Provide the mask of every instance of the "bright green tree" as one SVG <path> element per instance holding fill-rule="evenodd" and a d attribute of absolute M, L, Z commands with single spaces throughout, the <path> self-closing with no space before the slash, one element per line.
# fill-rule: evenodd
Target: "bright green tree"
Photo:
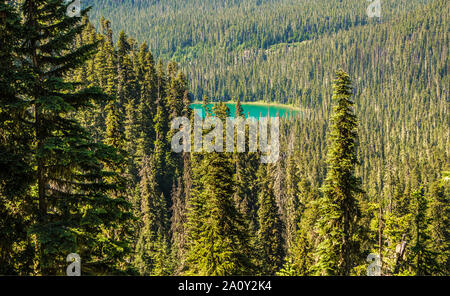
<path fill-rule="evenodd" d="M 323 194 L 320 200 L 320 210 L 321 216 L 317 223 L 318 233 L 321 237 L 321 241 L 316 250 L 318 259 L 315 268 L 318 274 L 327 275 L 349 275 L 353 267 L 361 260 L 357 237 L 358 233 L 358 219 L 360 215 L 358 204 L 357 195 L 361 193 L 360 181 L 355 175 L 355 168 L 357 164 L 357 120 L 353 110 L 354 103 L 351 99 L 352 89 L 350 77 L 344 71 L 340 70 L 336 72 L 336 79 L 333 86 L 334 90 L 333 99 L 335 103 L 331 120 L 327 161 L 327 176 L 322 190 Z"/>
<path fill-rule="evenodd" d="M 184 273 L 190 275 L 237 275 L 250 274 L 252 269 L 248 235 L 244 220 L 236 208 L 233 198 L 234 180 L 233 179 L 234 171 L 231 156 L 226 153 L 216 152 L 209 153 L 203 152 L 199 159 L 199 163 L 194 172 L 193 188 L 188 203 L 188 250 L 185 269 Z M 225 104 L 217 104 L 213 110 L 215 115 L 222 119 L 228 117 L 229 111 Z"/>

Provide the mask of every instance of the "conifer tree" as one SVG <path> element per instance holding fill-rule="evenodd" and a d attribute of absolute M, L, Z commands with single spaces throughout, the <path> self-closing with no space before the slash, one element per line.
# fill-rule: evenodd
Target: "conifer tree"
<path fill-rule="evenodd" d="M 186 266 L 184 273 L 192 275 L 239 275 L 252 273 L 251 253 L 249 246 L 249 240 L 244 221 L 235 206 L 233 199 L 233 168 L 231 158 L 228 154 L 215 152 L 209 153 L 204 152 L 194 175 L 194 187 L 188 205 L 188 250 Z M 225 104 L 217 104 L 214 109 L 214 114 L 222 120 L 228 116 L 229 111 Z"/>
<path fill-rule="evenodd" d="M 436 262 L 436 253 L 431 250 L 430 245 L 430 237 L 429 232 L 430 220 L 427 214 L 428 202 L 425 196 L 422 188 L 412 193 L 412 205 L 414 216 L 413 235 L 414 239 L 412 243 L 411 252 L 407 260 L 411 263 L 413 271 L 415 275 L 431 275 L 436 272 L 438 266 Z"/>
<path fill-rule="evenodd" d="M 105 122 L 106 126 L 105 143 L 115 148 L 123 151 L 125 148 L 125 138 L 122 118 L 121 109 L 118 103 L 113 100 L 107 105 L 106 111 L 107 109 L 107 114 Z"/>
<path fill-rule="evenodd" d="M 165 100 L 163 98 L 159 98 L 156 103 L 156 114 L 153 120 L 154 124 L 155 135 L 154 148 L 155 170 L 156 178 L 161 191 L 167 199 L 170 197 L 170 192 L 172 184 L 172 180 L 165 177 L 170 175 L 169 168 L 167 165 L 167 157 L 170 153 L 170 146 L 167 140 L 167 135 L 169 127 L 167 109 Z M 169 202 L 166 204 L 170 204 Z"/>
<path fill-rule="evenodd" d="M 317 224 L 318 232 L 321 238 L 321 242 L 317 248 L 318 261 L 315 266 L 318 274 L 331 275 L 349 275 L 352 269 L 361 259 L 357 237 L 359 228 L 358 222 L 359 210 L 357 196 L 362 192 L 359 179 L 355 177 L 355 167 L 358 163 L 356 154 L 357 140 L 357 120 L 353 110 L 353 103 L 351 99 L 352 89 L 350 77 L 344 71 L 340 70 L 336 72 L 336 79 L 333 86 L 334 90 L 333 97 L 335 104 L 332 117 L 329 138 L 329 145 L 327 159 L 328 168 L 325 183 L 322 189 L 323 195 L 320 200 L 320 209 L 321 217 Z"/>
<path fill-rule="evenodd" d="M 183 152 L 181 156 L 182 175 L 177 178 L 176 187 L 174 186 L 172 190 L 172 212 L 171 223 L 172 245 L 172 250 L 173 248 L 175 262 L 178 262 L 177 267 L 176 274 L 179 274 L 182 270 L 184 266 L 185 255 L 187 250 L 186 242 L 187 244 L 187 222 L 186 224 L 187 216 L 187 211 L 186 207 L 191 195 L 192 183 L 191 152 Z M 186 90 L 183 97 L 183 104 L 182 117 L 191 118 L 193 113 L 190 107 L 190 99 L 189 92 Z"/>
<path fill-rule="evenodd" d="M 181 116 L 185 107 L 183 106 L 185 97 L 187 90 L 187 85 L 186 78 L 183 72 L 179 71 L 169 75 L 176 75 L 169 79 L 166 92 L 167 96 L 166 100 L 167 106 L 168 121 L 167 124 L 169 125 L 171 121 L 177 117 Z M 167 139 L 168 147 L 165 160 L 166 170 L 165 178 L 174 185 L 182 173 L 182 155 L 173 152 L 170 148 L 171 140 L 176 131 L 171 129 L 167 128 Z M 178 66 L 172 62 L 169 65 L 167 70 L 170 74 L 171 69 L 171 65 L 177 68 Z M 182 185 L 179 182 L 178 185 Z"/>
<path fill-rule="evenodd" d="M 137 76 L 140 86 L 140 99 L 137 113 L 139 125 L 139 135 L 137 149 L 137 162 L 154 149 L 155 135 L 155 125 L 154 121 L 156 116 L 158 96 L 156 71 L 152 53 L 148 49 L 145 43 L 141 45 L 138 55 L 138 61 Z"/>
<path fill-rule="evenodd" d="M 237 152 L 235 147 L 234 159 L 235 167 L 235 172 L 236 186 L 234 196 L 237 208 L 244 217 L 250 214 L 248 200 L 245 189 L 248 188 L 248 184 L 244 184 L 244 173 L 246 157 L 246 153 Z M 239 99 L 238 99 L 235 107 L 235 111 L 234 118 L 237 119 L 241 117 L 244 118 L 244 113 Z M 234 145 L 236 148 L 237 136 L 237 130 L 234 133 Z"/>
<path fill-rule="evenodd" d="M 285 196 L 287 200 L 286 203 L 286 241 L 287 249 L 289 249 L 293 246 L 296 235 L 298 228 L 298 224 L 300 221 L 301 212 L 304 210 L 304 206 L 299 201 L 299 194 L 300 196 L 299 187 L 299 181 L 295 165 L 295 158 L 292 152 L 288 156 L 286 162 L 286 194 Z M 290 144 L 294 145 L 293 144 L 293 136 Z"/>
<path fill-rule="evenodd" d="M 268 173 L 268 165 L 261 164 L 258 172 L 259 194 L 259 202 L 258 217 L 259 221 L 257 236 L 258 234 L 258 244 L 260 251 L 260 258 L 258 262 L 260 265 L 260 270 L 263 275 L 274 275 L 281 267 L 283 263 L 285 252 L 284 247 L 283 228 L 283 224 L 278 212 L 278 208 L 273 191 L 273 186 Z"/>
<path fill-rule="evenodd" d="M 300 228 L 295 235 L 292 246 L 289 250 L 290 252 L 288 256 L 286 257 L 286 261 L 281 270 L 276 274 L 283 276 L 305 276 L 310 275 L 313 261 L 312 247 L 310 243 L 305 229 Z"/>
<path fill-rule="evenodd" d="M 104 139 L 105 114 L 104 109 L 107 102 L 104 101 L 92 100 L 92 108 L 79 112 L 77 116 L 78 119 L 83 126 L 89 129 L 95 141 L 100 141 Z M 100 86 L 100 80 L 102 80 L 99 74 L 100 69 L 98 67 L 100 66 L 98 58 L 100 58 L 101 52 L 100 50 L 98 53 L 86 61 L 83 65 L 78 68 L 73 70 L 75 78 L 75 81 L 81 83 L 87 87 Z M 90 23 L 88 17 L 84 17 L 83 20 L 85 27 L 80 37 L 78 38 L 79 42 L 76 46 L 81 46 L 87 44 L 97 44 L 99 49 L 100 47 L 101 38 L 92 23 Z"/>
<path fill-rule="evenodd" d="M 237 208 L 245 220 L 248 224 L 250 235 L 254 241 L 256 234 L 256 228 L 258 224 L 257 211 L 258 196 L 257 173 L 259 166 L 259 157 L 258 153 L 252 152 L 249 151 L 249 128 L 246 124 L 245 129 L 245 152 L 237 152 L 236 148 L 233 155 L 235 168 L 235 187 L 234 198 Z M 234 118 L 236 119 L 240 117 L 245 119 L 245 115 L 238 97 L 236 104 Z M 237 130 L 235 133 L 235 141 L 237 141 Z"/>
<path fill-rule="evenodd" d="M 122 190 L 118 184 L 110 183 L 106 179 L 115 176 L 114 172 L 104 170 L 104 166 L 113 164 L 120 159 L 115 149 L 109 146 L 93 142 L 88 132 L 73 117 L 77 110 L 90 107 L 90 100 L 105 100 L 105 95 L 96 88 L 85 88 L 75 91 L 76 84 L 64 79 L 65 75 L 85 62 L 92 54 L 97 44 L 86 44 L 76 48 L 72 47 L 75 39 L 82 31 L 85 26 L 80 23 L 81 18 L 66 16 L 67 5 L 58 0 L 41 1 L 25 0 L 21 8 L 24 19 L 25 32 L 23 45 L 24 67 L 30 70 L 33 77 L 24 81 L 25 89 L 24 93 L 33 108 L 33 126 L 36 146 L 31 150 L 35 157 L 36 191 L 33 202 L 28 206 L 36 207 L 36 215 L 29 233 L 35 236 L 38 259 L 36 272 L 40 274 L 55 274 L 64 272 L 65 261 L 67 254 L 77 252 L 83 259 L 85 273 L 114 273 L 129 250 L 126 241 L 119 241 L 109 236 L 110 230 L 130 220 L 128 202 L 122 198 L 111 198 L 106 192 Z M 85 16 L 88 10 L 83 10 L 80 15 Z"/>
<path fill-rule="evenodd" d="M 166 201 L 162 193 L 159 191 L 155 176 L 153 161 L 146 156 L 140 174 L 141 179 L 140 184 L 141 214 L 141 223 L 139 239 L 136 246 L 136 253 L 135 264 L 141 275 L 166 275 L 170 274 L 170 267 L 168 243 L 168 221 Z"/>
<path fill-rule="evenodd" d="M 383 256 L 383 263 L 386 263 L 386 273 L 395 275 L 402 274 L 408 270 L 408 264 L 405 262 L 407 250 L 411 240 L 411 226 L 413 223 L 413 215 L 411 211 L 411 207 L 412 203 L 410 194 L 404 190 L 400 183 L 398 184 L 393 193 L 391 204 L 385 216 L 384 229 L 383 236 L 388 245 Z"/>
<path fill-rule="evenodd" d="M 430 223 L 430 231 L 432 250 L 437 253 L 436 256 L 436 260 L 437 270 L 436 275 L 446 275 L 450 274 L 450 218 L 450 186 L 449 181 L 443 178 L 442 181 L 432 184 L 430 192 L 430 200 L 429 215 L 431 220 Z"/>
<path fill-rule="evenodd" d="M 34 178 L 32 167 L 32 156 L 30 152 L 32 136 L 32 127 L 26 123 L 31 117 L 27 109 L 28 102 L 19 96 L 21 90 L 19 86 L 20 80 L 26 78 L 26 72 L 17 66 L 16 59 L 19 52 L 20 41 L 22 37 L 23 31 L 17 11 L 10 5 L 9 1 L 1 0 L 0 5 L 0 274 L 11 275 L 26 274 L 30 272 L 32 258 L 34 254 L 28 239 L 27 234 L 29 212 L 24 205 L 23 200 L 29 199 L 29 190 Z"/>

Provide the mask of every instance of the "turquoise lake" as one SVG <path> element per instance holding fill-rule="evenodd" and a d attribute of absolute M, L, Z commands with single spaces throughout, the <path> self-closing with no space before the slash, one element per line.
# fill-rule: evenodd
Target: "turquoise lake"
<path fill-rule="evenodd" d="M 294 115 L 299 112 L 289 107 L 278 106 L 270 105 L 263 105 L 249 104 L 241 103 L 242 108 L 246 117 L 253 117 L 257 118 L 261 116 L 262 117 L 275 117 L 278 115 L 281 117 L 289 117 Z M 201 103 L 191 104 L 191 109 L 196 109 L 201 110 L 202 118 L 204 115 L 204 111 Z M 235 108 L 235 103 L 226 103 L 226 104 L 230 110 L 230 116 L 234 118 Z M 212 110 L 213 104 L 208 105 Z"/>

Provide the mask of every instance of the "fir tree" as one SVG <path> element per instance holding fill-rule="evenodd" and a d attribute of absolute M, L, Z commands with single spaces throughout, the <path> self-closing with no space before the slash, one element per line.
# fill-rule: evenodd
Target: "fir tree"
<path fill-rule="evenodd" d="M 297 232 L 294 238 L 292 246 L 290 249 L 290 253 L 287 257 L 282 269 L 276 275 L 287 276 L 305 276 L 310 274 L 313 261 L 312 247 L 310 243 L 305 230 L 301 228 Z"/>
<path fill-rule="evenodd" d="M 231 157 L 225 153 L 203 153 L 199 165 L 194 173 L 194 184 L 188 204 L 188 250 L 185 274 L 198 275 L 239 275 L 251 273 L 251 253 L 249 247 L 249 240 L 244 221 L 235 206 L 233 199 L 233 169 Z M 214 109 L 214 114 L 221 119 L 228 117 L 229 111 L 225 104 L 218 104 Z"/>
<path fill-rule="evenodd" d="M 413 229 L 414 239 L 411 249 L 411 254 L 409 254 L 408 262 L 410 262 L 415 275 L 432 275 L 436 270 L 437 265 L 436 260 L 436 253 L 431 250 L 430 245 L 430 237 L 429 232 L 430 220 L 428 216 L 427 217 L 428 202 L 424 194 L 423 189 L 413 192 L 412 199 L 413 204 L 412 207 L 415 215 L 414 220 L 414 225 Z"/>
<path fill-rule="evenodd" d="M 140 174 L 141 179 L 140 184 L 141 214 L 142 226 L 141 224 L 139 239 L 136 246 L 136 253 L 135 264 L 141 275 L 166 275 L 170 274 L 170 267 L 168 243 L 168 221 L 166 201 L 163 195 L 159 190 L 155 175 L 153 161 L 146 156 Z"/>
<path fill-rule="evenodd" d="M 181 156 L 182 158 L 182 176 L 178 177 L 176 185 L 172 190 L 172 207 L 171 230 L 173 245 L 172 243 L 175 261 L 178 262 L 177 267 L 176 274 L 180 273 L 183 269 L 186 256 L 187 246 L 187 211 L 186 207 L 191 195 L 192 183 L 191 152 L 183 152 Z M 182 116 L 188 118 L 192 118 L 192 110 L 190 107 L 190 98 L 189 93 L 186 89 L 183 99 L 183 105 Z"/>
<path fill-rule="evenodd" d="M 258 186 L 256 181 L 257 177 L 257 171 L 259 167 L 259 158 L 257 153 L 253 152 L 249 152 L 249 128 L 246 124 L 244 133 L 245 139 L 245 152 L 237 152 L 236 148 L 233 157 L 235 168 L 235 187 L 234 198 L 237 208 L 249 226 L 249 231 L 253 241 L 256 236 L 256 228 L 258 224 L 257 210 L 258 194 Z M 245 115 L 238 97 L 236 104 L 234 118 L 241 118 L 245 119 Z M 234 141 L 235 148 L 238 139 L 236 130 L 234 138 L 235 142 Z"/>
<path fill-rule="evenodd" d="M 320 202 L 321 217 L 317 224 L 319 234 L 322 240 L 317 249 L 318 262 L 315 267 L 318 274 L 333 275 L 349 275 L 352 269 L 361 259 L 357 238 L 359 210 L 357 196 L 361 191 L 359 179 L 354 174 L 357 163 L 356 147 L 357 143 L 357 120 L 352 108 L 354 104 L 351 100 L 352 90 L 350 77 L 343 71 L 339 70 L 333 87 L 334 91 L 333 98 L 336 103 L 333 109 L 332 123 L 329 136 L 330 144 L 327 157 L 328 168 L 325 183 L 322 189 L 323 193 Z"/>
<path fill-rule="evenodd" d="M 113 177 L 116 173 L 102 169 L 105 164 L 111 165 L 119 159 L 114 148 L 92 141 L 88 132 L 72 116 L 77 110 L 90 107 L 90 99 L 105 100 L 105 95 L 96 88 L 83 88 L 74 92 L 76 84 L 62 79 L 67 73 L 84 63 L 94 51 L 96 44 L 87 44 L 73 49 L 75 37 L 80 34 L 85 26 L 80 23 L 80 18 L 66 16 L 67 6 L 56 0 L 44 1 L 24 0 L 22 7 L 22 12 L 26 29 L 23 50 L 25 67 L 31 70 L 32 77 L 24 82 L 26 88 L 24 92 L 34 110 L 33 119 L 34 133 L 36 146 L 32 150 L 35 158 L 36 176 L 36 191 L 31 206 L 37 206 L 35 220 L 29 232 L 35 236 L 38 253 L 38 266 L 36 271 L 40 274 L 55 274 L 64 272 L 66 254 L 77 252 L 83 259 L 85 273 L 111 273 L 116 271 L 128 250 L 127 241 L 119 241 L 109 236 L 110 230 L 126 222 L 130 219 L 128 202 L 121 198 L 112 198 L 105 193 L 123 189 L 117 184 L 107 182 L 107 178 Z M 85 16 L 88 10 L 83 10 L 81 15 Z"/>
<path fill-rule="evenodd" d="M 23 32 L 19 17 L 15 9 L 7 1 L 1 0 L 0 6 L 0 146 L 0 274 L 9 275 L 26 274 L 30 272 L 32 258 L 34 254 L 27 236 L 27 230 L 30 213 L 24 205 L 24 200 L 29 200 L 30 186 L 34 180 L 34 175 L 32 169 L 32 156 L 30 152 L 32 141 L 32 128 L 27 122 L 32 118 L 28 110 L 28 102 L 20 96 L 21 89 L 19 84 L 21 79 L 28 78 L 25 71 L 17 66 L 16 59 L 20 52 L 19 47 Z"/>
<path fill-rule="evenodd" d="M 440 182 L 436 182 L 431 186 L 430 195 L 429 215 L 431 220 L 430 223 L 430 231 L 432 250 L 437 253 L 436 260 L 437 270 L 436 274 L 441 275 L 446 275 L 450 274 L 450 218 L 450 190 L 449 181 L 444 179 Z"/>
<path fill-rule="evenodd" d="M 408 267 L 404 260 L 406 257 L 406 251 L 411 239 L 411 226 L 413 223 L 413 215 L 411 211 L 411 195 L 405 191 L 399 183 L 396 187 L 393 193 L 391 205 L 390 205 L 385 217 L 383 236 L 388 245 L 383 256 L 383 263 L 386 263 L 386 273 L 395 275 L 403 273 Z"/>
<path fill-rule="evenodd" d="M 155 122 L 154 124 L 157 108 L 157 79 L 152 52 L 149 52 L 146 44 L 142 44 L 138 54 L 138 59 L 137 78 L 139 82 L 140 94 L 140 99 L 137 113 L 139 125 L 139 131 L 137 149 L 137 162 L 154 149 L 155 133 Z"/>
<path fill-rule="evenodd" d="M 267 165 L 261 165 L 258 174 L 258 182 L 260 186 L 258 216 L 259 222 L 257 235 L 258 237 L 258 245 L 260 249 L 260 258 L 258 261 L 260 265 L 260 270 L 263 275 L 274 275 L 281 267 L 283 263 L 285 252 L 284 247 L 283 228 L 283 224 L 279 215 L 273 191 L 273 185 L 269 178 Z"/>

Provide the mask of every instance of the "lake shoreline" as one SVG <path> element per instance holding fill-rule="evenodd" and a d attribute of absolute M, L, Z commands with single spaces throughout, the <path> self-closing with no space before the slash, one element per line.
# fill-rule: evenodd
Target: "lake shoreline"
<path fill-rule="evenodd" d="M 246 102 L 242 102 L 241 100 L 241 105 L 249 105 L 262 106 L 275 107 L 289 109 L 297 111 L 303 110 L 299 107 L 293 106 L 290 104 L 277 103 L 271 102 L 258 101 Z M 236 101 L 226 101 L 222 103 L 229 104 L 235 104 L 238 102 Z M 193 104 L 201 104 L 204 102 L 200 101 L 194 101 L 190 103 Z M 213 104 L 218 102 L 210 102 L 210 104 Z"/>

